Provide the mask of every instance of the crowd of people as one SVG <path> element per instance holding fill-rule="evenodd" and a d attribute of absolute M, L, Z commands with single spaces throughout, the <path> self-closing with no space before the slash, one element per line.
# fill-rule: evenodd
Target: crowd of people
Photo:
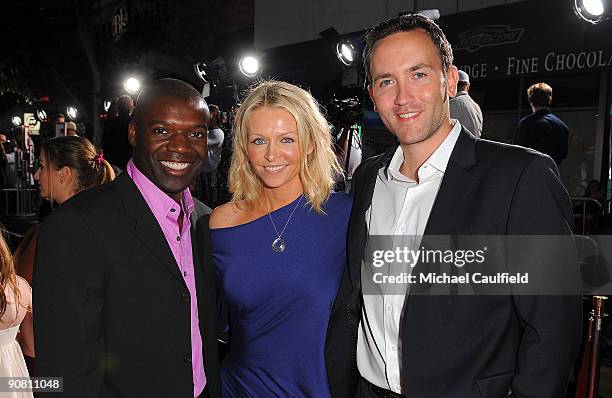
<path fill-rule="evenodd" d="M 454 66 L 452 49 L 442 30 L 429 18 L 411 13 L 385 21 L 367 32 L 364 58 L 369 94 L 385 126 L 397 138 L 398 144 L 352 169 L 351 194 L 333 191 L 345 169 L 321 106 L 307 90 L 286 82 L 266 80 L 253 87 L 233 113 L 229 130 L 222 111 L 187 82 L 163 78 L 143 88 L 135 102 L 128 96 L 119 97 L 111 107 L 100 149 L 82 136 L 67 134 L 42 142 L 36 176 L 42 198 L 55 205 L 49 215 L 25 236 L 13 256 L 0 239 L 0 376 L 62 376 L 64 397 L 148 396 L 153 397 L 462 397 L 479 396 L 564 397 L 580 345 L 581 304 L 579 295 L 421 295 L 408 284 L 391 293 L 387 284 L 371 286 L 372 265 L 367 256 L 378 236 L 481 235 L 553 235 L 571 239 L 572 211 L 569 197 L 559 178 L 558 165 L 567 154 L 567 127 L 549 112 L 552 90 L 545 83 L 528 88 L 534 115 L 521 120 L 515 142 L 534 149 L 482 140 L 482 111 L 469 95 L 469 76 Z M 569 261 L 576 256 L 567 244 L 556 254 Z M 526 253 L 527 261 L 541 263 L 540 253 Z M 577 267 L 566 271 L 578 282 Z M 420 237 L 410 244 L 415 251 L 420 245 Z"/>

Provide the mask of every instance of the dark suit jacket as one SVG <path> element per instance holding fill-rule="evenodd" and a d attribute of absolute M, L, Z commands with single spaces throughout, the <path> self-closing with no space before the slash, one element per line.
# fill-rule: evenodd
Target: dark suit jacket
<path fill-rule="evenodd" d="M 34 276 L 33 301 L 36 348 L 37 376 L 60 376 L 64 378 L 64 397 L 193 397 L 190 325 L 190 294 L 160 227 L 132 179 L 125 172 L 113 182 L 78 194 L 59 207 L 44 221 L 39 235 Z M 220 397 L 218 358 L 216 338 L 215 286 L 208 234 L 208 217 L 205 206 L 198 202 L 191 219 L 191 227 L 200 327 L 202 337 L 207 385 L 211 397 Z M 198 256 L 197 245 L 204 245 L 205 258 Z"/>
<path fill-rule="evenodd" d="M 513 295 L 465 296 L 454 295 L 432 296 L 410 294 L 405 304 L 402 331 L 402 378 L 406 396 L 411 398 L 454 397 L 504 397 L 511 389 L 517 397 L 559 398 L 563 396 L 580 341 L 581 311 L 579 296 L 525 296 Z M 454 233 L 504 235 L 538 234 L 565 235 L 570 240 L 572 216 L 569 198 L 559 179 L 557 168 L 550 158 L 527 149 L 477 139 L 463 129 L 454 148 L 426 226 L 425 235 L 441 235 Z M 348 231 L 348 266 L 332 312 L 326 343 L 326 355 L 328 374 L 333 398 L 352 396 L 359 375 L 356 363 L 357 329 L 361 316 L 361 263 L 367 238 L 365 214 L 371 203 L 378 169 L 387 166 L 396 148 L 365 161 L 354 174 L 354 203 Z M 572 269 L 578 279 L 577 268 Z M 576 254 L 572 247 L 569 255 Z"/>

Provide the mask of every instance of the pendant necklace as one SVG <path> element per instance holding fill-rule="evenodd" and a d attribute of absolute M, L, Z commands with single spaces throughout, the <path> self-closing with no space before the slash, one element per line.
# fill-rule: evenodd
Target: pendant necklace
<path fill-rule="evenodd" d="M 297 209 L 301 201 L 303 195 L 301 195 L 297 203 L 290 215 L 281 232 L 279 233 L 271 216 L 271 212 L 268 205 L 266 200 L 266 206 L 268 210 L 268 215 L 274 229 L 276 233 L 277 237 L 272 243 L 272 250 L 277 253 L 280 253 L 284 251 L 286 246 L 284 239 L 282 237 L 283 234 L 293 215 Z"/>

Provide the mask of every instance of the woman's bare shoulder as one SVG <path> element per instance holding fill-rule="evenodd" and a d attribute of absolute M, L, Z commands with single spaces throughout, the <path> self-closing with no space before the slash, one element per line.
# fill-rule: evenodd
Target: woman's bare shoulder
<path fill-rule="evenodd" d="M 250 217 L 252 217 L 252 212 L 248 210 L 244 202 L 229 202 L 217 207 L 216 207 L 210 215 L 209 226 L 211 229 L 232 227 L 238 225 L 248 222 Z"/>

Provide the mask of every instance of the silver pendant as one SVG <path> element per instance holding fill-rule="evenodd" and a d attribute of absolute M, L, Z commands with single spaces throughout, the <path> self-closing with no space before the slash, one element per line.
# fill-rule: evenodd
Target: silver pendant
<path fill-rule="evenodd" d="M 285 248 L 285 244 L 284 240 L 280 237 L 279 237 L 275 239 L 272 244 L 272 250 L 277 253 L 279 253 L 283 252 Z"/>

